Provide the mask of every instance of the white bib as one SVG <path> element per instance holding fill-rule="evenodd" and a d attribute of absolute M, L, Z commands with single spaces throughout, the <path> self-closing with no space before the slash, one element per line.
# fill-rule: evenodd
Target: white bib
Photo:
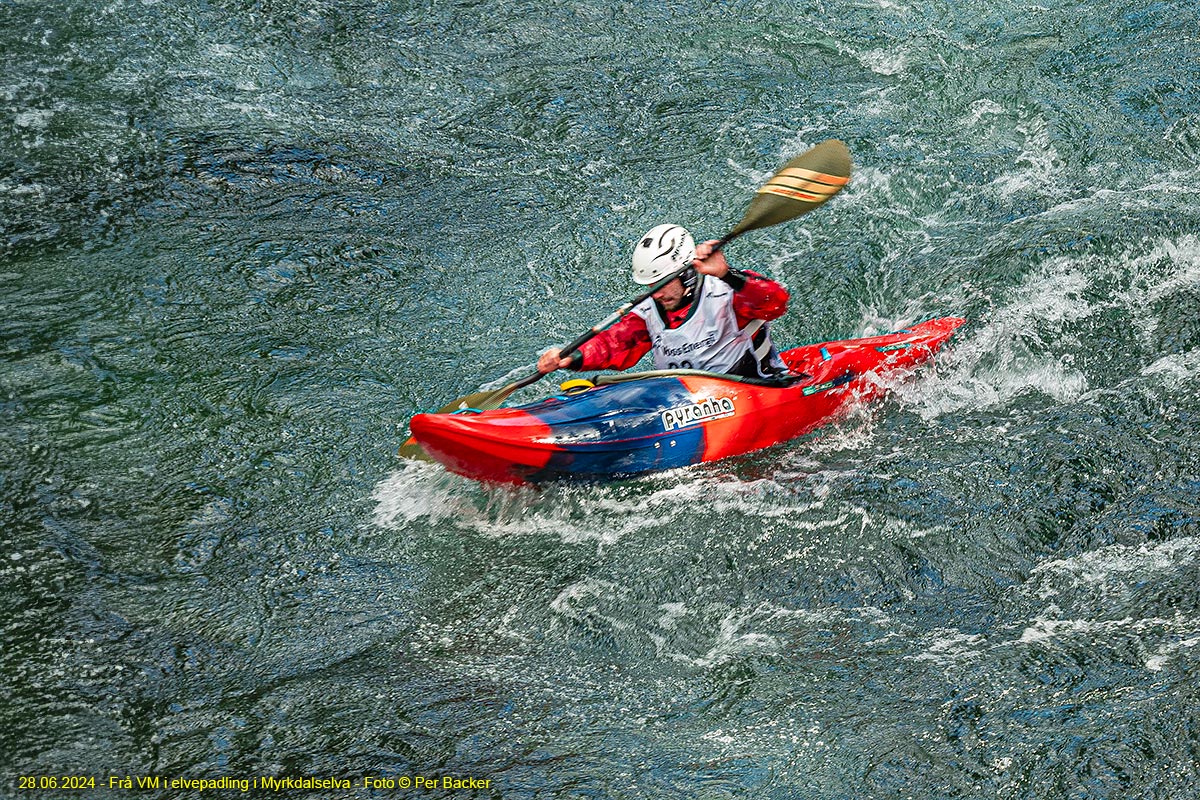
<path fill-rule="evenodd" d="M 654 300 L 650 297 L 631 310 L 645 322 L 652 344 L 655 369 L 695 369 L 725 373 L 731 372 L 745 358 L 754 362 L 754 372 L 760 377 L 768 377 L 763 365 L 786 370 L 774 347 L 768 332 L 760 319 L 739 330 L 733 304 L 734 289 L 716 277 L 702 275 L 685 322 L 675 329 L 667 328 Z M 763 337 L 756 348 L 752 337 L 763 327 Z"/>

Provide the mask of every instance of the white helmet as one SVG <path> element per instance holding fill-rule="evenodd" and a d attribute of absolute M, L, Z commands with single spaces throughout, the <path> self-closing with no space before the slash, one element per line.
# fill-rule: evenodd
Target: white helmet
<path fill-rule="evenodd" d="M 633 256 L 633 281 L 643 285 L 652 285 L 663 278 L 688 266 L 694 258 L 695 250 L 694 240 L 688 231 L 681 226 L 674 224 L 663 224 L 653 228 L 644 235 L 635 246 Z"/>

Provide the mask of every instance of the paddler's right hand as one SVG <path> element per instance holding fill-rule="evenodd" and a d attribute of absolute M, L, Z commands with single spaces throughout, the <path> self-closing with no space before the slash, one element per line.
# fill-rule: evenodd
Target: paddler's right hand
<path fill-rule="evenodd" d="M 565 358 L 561 357 L 561 350 L 558 348 L 551 348 L 543 353 L 539 358 L 537 368 L 540 373 L 546 374 L 556 370 L 569 368 L 572 363 L 572 358 L 569 357 Z"/>

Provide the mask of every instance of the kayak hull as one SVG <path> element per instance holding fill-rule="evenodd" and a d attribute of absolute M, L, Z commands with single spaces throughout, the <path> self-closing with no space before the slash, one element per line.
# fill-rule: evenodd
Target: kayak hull
<path fill-rule="evenodd" d="M 930 358 L 965 320 L 948 316 L 885 335 L 802 346 L 780 353 L 792 371 L 806 376 L 780 387 L 692 371 L 638 373 L 598 378 L 599 385 L 576 394 L 555 396 L 523 406 L 479 412 L 417 414 L 410 423 L 412 436 L 425 453 L 459 475 L 490 483 L 533 483 L 565 479 L 600 480 L 692 465 L 740 455 L 796 438 L 844 416 L 855 404 L 871 400 L 885 392 L 883 377 L 898 377 Z"/>

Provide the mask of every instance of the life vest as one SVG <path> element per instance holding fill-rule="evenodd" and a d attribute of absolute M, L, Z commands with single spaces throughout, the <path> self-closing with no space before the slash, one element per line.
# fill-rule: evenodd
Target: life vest
<path fill-rule="evenodd" d="M 733 304 L 734 289 L 719 278 L 704 275 L 695 290 L 695 294 L 683 323 L 675 328 L 668 328 L 656 302 L 650 297 L 631 310 L 645 322 L 650 339 L 656 369 L 695 369 L 753 377 L 768 378 L 787 369 L 773 344 L 767 327 L 762 320 L 755 320 L 739 330 Z"/>

